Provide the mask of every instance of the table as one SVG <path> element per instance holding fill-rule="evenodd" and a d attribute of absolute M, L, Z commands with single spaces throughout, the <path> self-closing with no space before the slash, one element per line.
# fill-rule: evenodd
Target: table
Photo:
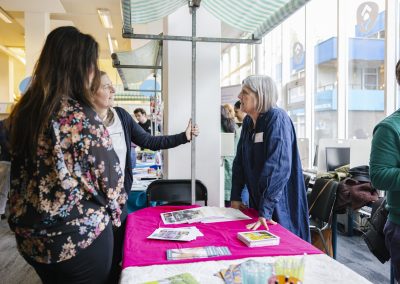
<path fill-rule="evenodd" d="M 257 258 L 267 262 L 273 262 L 277 256 L 290 256 L 307 254 L 306 258 L 305 283 L 369 283 L 367 280 L 346 267 L 327 256 L 310 244 L 302 240 L 284 228 L 279 225 L 270 226 L 271 232 L 281 237 L 280 246 L 249 248 L 236 238 L 236 232 L 247 231 L 245 225 L 253 221 L 247 220 L 206 224 L 200 223 L 167 226 L 162 223 L 159 213 L 190 208 L 194 206 L 159 206 L 138 210 L 128 216 L 124 245 L 123 270 L 120 283 L 139 283 L 163 278 L 184 272 L 190 272 L 202 283 L 224 283 L 213 274 L 233 263 L 240 263 L 249 257 L 253 259 Z M 207 245 L 228 246 L 233 255 L 204 259 L 170 261 L 166 260 L 166 249 L 205 246 Z M 195 226 L 205 235 L 191 242 L 172 242 L 146 239 L 157 227 L 183 227 L 185 226 Z M 257 212 L 251 209 L 244 212 L 249 216 L 257 218 Z"/>
<path fill-rule="evenodd" d="M 191 273 L 200 283 L 209 284 L 224 284 L 223 280 L 213 275 L 223 268 L 227 268 L 231 264 L 238 264 L 248 259 L 240 259 L 238 260 L 232 260 L 212 261 L 178 264 L 173 264 L 155 265 L 140 267 L 130 267 L 123 269 L 121 277 L 120 284 L 134 284 L 161 279 L 185 272 Z M 305 272 L 304 283 L 312 284 L 349 283 L 366 284 L 370 282 L 347 267 L 324 254 L 317 254 L 315 255 L 307 255 L 305 263 Z M 250 258 L 254 260 L 271 263 L 278 257 L 262 257 L 260 258 Z"/>
<path fill-rule="evenodd" d="M 321 254 L 322 252 L 310 244 L 304 241 L 278 224 L 270 226 L 270 231 L 280 237 L 280 245 L 267 247 L 249 248 L 243 243 L 236 238 L 237 232 L 248 231 L 245 226 L 253 220 L 247 220 L 213 223 L 204 224 L 200 223 L 173 225 L 164 225 L 161 220 L 160 213 L 191 208 L 195 206 L 159 206 L 145 208 L 128 215 L 127 219 L 124 243 L 124 247 L 123 268 L 131 266 L 143 266 L 157 264 L 183 263 L 192 262 L 205 261 L 205 259 L 197 259 L 173 261 L 166 260 L 166 249 L 177 248 L 197 247 L 214 245 L 217 246 L 228 246 L 232 255 L 206 259 L 209 260 L 236 259 L 249 257 L 264 256 L 295 255 L 312 254 Z M 184 227 L 195 226 L 205 235 L 190 242 L 165 241 L 146 239 L 157 227 Z M 249 209 L 243 213 L 256 219 L 258 215 L 254 209 Z"/>

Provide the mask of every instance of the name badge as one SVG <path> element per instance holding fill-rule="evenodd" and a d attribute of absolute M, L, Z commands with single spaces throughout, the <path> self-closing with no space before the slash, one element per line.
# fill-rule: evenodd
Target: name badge
<path fill-rule="evenodd" d="M 263 132 L 259 132 L 261 133 L 257 133 L 255 134 L 254 143 L 262 143 L 263 141 Z"/>

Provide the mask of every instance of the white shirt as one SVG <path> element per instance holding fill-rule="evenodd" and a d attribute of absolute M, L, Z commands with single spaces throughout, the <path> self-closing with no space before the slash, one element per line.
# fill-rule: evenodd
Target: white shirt
<path fill-rule="evenodd" d="M 126 162 L 127 148 L 122 124 L 118 115 L 116 111 L 112 108 L 111 109 L 114 115 L 114 120 L 113 124 L 107 127 L 110 137 L 112 141 L 113 147 L 119 159 L 123 177 L 124 175 L 125 168 Z"/>

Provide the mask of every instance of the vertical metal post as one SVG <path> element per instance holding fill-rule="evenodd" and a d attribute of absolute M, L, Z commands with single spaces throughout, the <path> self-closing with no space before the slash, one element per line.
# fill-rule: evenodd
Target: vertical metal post
<path fill-rule="evenodd" d="M 157 81 L 156 83 L 157 75 L 157 71 L 156 69 L 153 76 L 154 78 L 154 91 L 155 89 L 154 96 L 154 106 L 153 110 L 154 120 L 154 136 L 156 135 L 157 131 L 157 110 L 158 94 L 156 91 L 157 89 Z"/>
<path fill-rule="evenodd" d="M 196 36 L 196 11 L 197 7 L 194 5 L 191 6 L 192 18 L 192 83 L 191 112 L 192 126 L 196 125 L 196 42 L 194 39 Z M 191 199 L 191 203 L 195 205 L 196 197 L 196 144 L 196 140 L 193 135 L 191 143 Z"/>

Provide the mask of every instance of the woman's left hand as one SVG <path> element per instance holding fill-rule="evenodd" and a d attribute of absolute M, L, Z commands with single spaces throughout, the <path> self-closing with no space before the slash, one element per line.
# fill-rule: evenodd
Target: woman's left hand
<path fill-rule="evenodd" d="M 191 141 L 193 136 L 197 137 L 199 134 L 199 129 L 197 125 L 197 123 L 193 128 L 192 125 L 192 120 L 190 119 L 187 127 L 185 131 L 187 140 L 190 141 Z"/>
<path fill-rule="evenodd" d="M 268 224 L 274 225 L 278 223 L 276 222 L 271 219 L 272 220 L 267 220 L 263 217 L 259 217 L 258 221 L 254 223 L 249 223 L 251 224 L 246 225 L 246 228 L 250 230 L 256 230 L 262 225 L 267 229 L 265 230 L 269 230 Z"/>

